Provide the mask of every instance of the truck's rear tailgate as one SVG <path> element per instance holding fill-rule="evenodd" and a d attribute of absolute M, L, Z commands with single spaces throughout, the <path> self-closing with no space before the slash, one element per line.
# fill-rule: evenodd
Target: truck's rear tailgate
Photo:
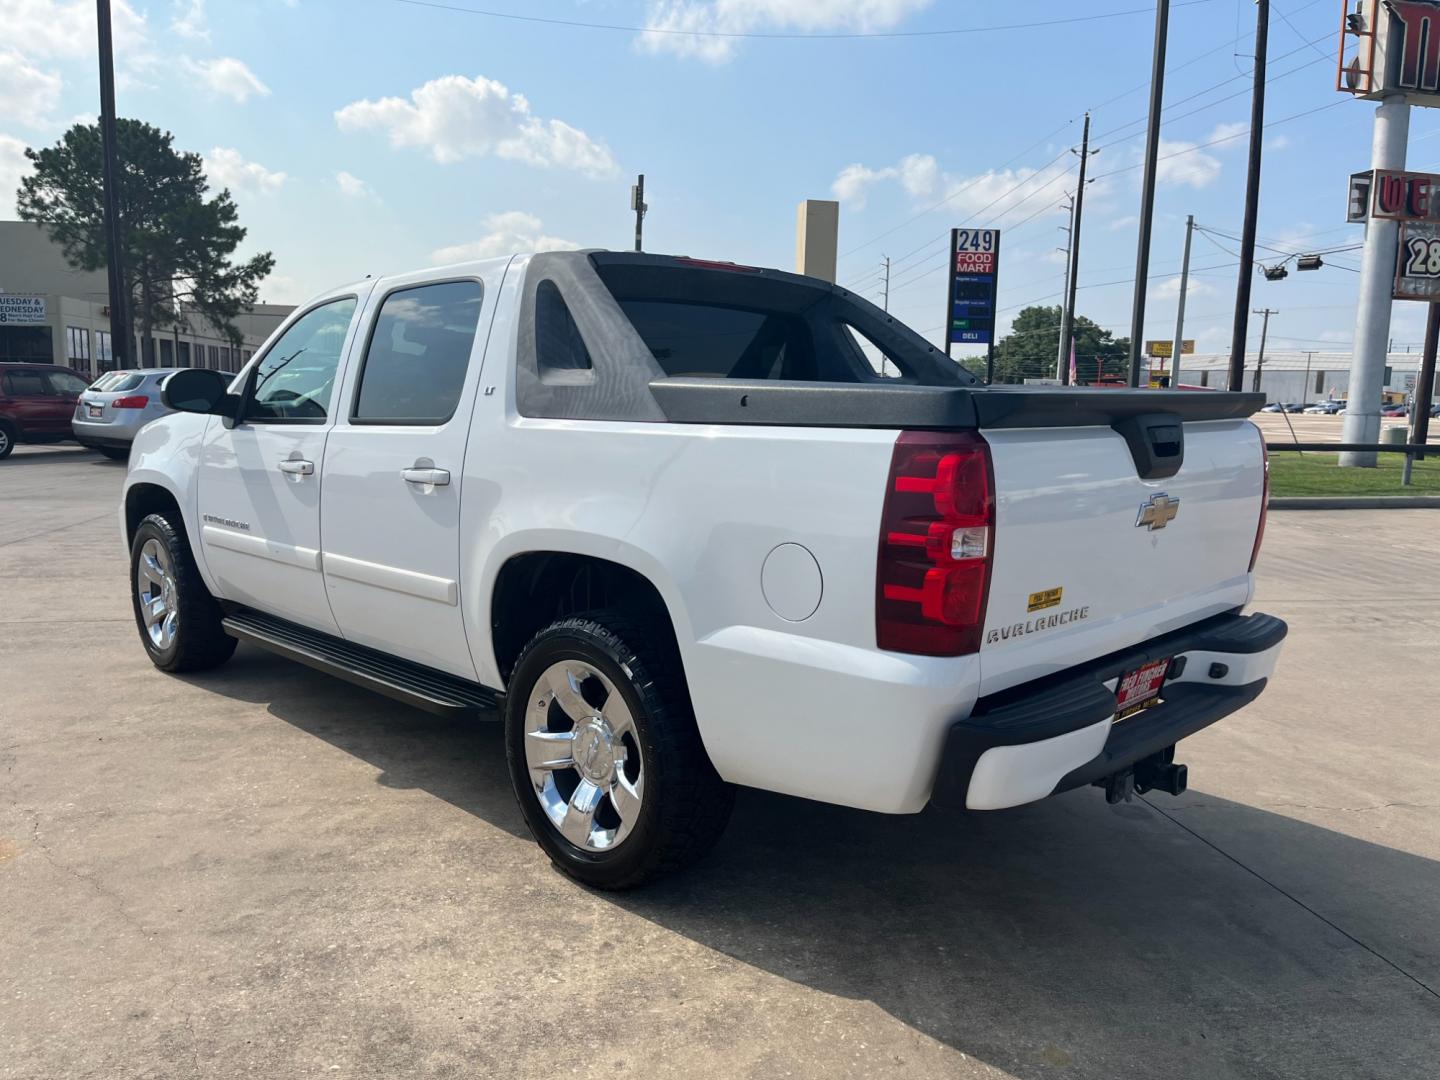
<path fill-rule="evenodd" d="M 1228 419 L 1184 423 L 1184 462 L 1177 474 L 1162 480 L 1142 480 L 1125 439 L 1109 426 L 1033 427 L 983 431 L 992 451 L 997 505 L 992 576 L 981 652 L 982 696 L 1058 671 L 1249 601 L 1249 567 L 1261 510 L 1264 465 L 1260 433 L 1249 421 Z"/>

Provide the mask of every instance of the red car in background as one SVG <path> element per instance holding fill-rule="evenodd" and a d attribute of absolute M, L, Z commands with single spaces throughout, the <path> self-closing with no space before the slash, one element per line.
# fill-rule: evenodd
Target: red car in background
<path fill-rule="evenodd" d="M 71 421 L 79 394 L 87 388 L 87 380 L 70 369 L 46 364 L 0 363 L 0 459 L 7 457 L 18 442 L 50 442 L 73 438 Z"/>

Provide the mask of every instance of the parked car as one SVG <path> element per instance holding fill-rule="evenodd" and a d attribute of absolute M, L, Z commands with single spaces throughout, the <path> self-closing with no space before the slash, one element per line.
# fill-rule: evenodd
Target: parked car
<path fill-rule="evenodd" d="M 53 442 L 73 438 L 71 420 L 77 398 L 86 386 L 86 380 L 71 369 L 48 364 L 0 363 L 0 459 L 8 457 L 17 443 Z"/>
<path fill-rule="evenodd" d="M 75 406 L 72 423 L 75 436 L 81 444 L 90 447 L 115 460 L 126 460 L 135 436 L 144 425 L 170 412 L 161 399 L 160 384 L 178 368 L 111 371 L 101 376 L 82 393 Z"/>
<path fill-rule="evenodd" d="M 1408 415 L 1408 409 L 1406 405 L 1402 404 L 1393 404 L 1383 406 L 1380 411 L 1380 416 L 1392 418 L 1399 417 L 1404 417 Z"/>
<path fill-rule="evenodd" d="M 1259 409 L 1260 412 L 1277 413 L 1285 411 L 1284 406 L 1277 401 L 1272 403 L 1268 403 Z"/>
<path fill-rule="evenodd" d="M 1344 401 L 1326 400 L 1306 407 L 1303 411 L 1308 414 L 1334 415 L 1344 411 L 1345 405 Z"/>
<path fill-rule="evenodd" d="M 502 715 L 511 781 L 529 830 L 561 870 L 598 888 L 626 888 L 697 859 L 722 832 L 737 784 L 892 814 L 937 807 L 1001 810 L 1093 784 L 1115 803 L 1146 789 L 1178 794 L 1188 781 L 1174 744 L 1254 700 L 1273 672 L 1287 627 L 1267 614 L 1246 615 L 1267 507 L 1263 437 L 1246 418 L 1264 401 L 1259 394 L 984 385 L 881 309 L 829 282 L 772 270 L 639 253 L 554 252 L 357 281 L 294 311 L 229 388 L 198 369 L 176 372 L 161 391 L 172 409 L 136 436 L 120 508 L 140 643 L 160 670 L 193 671 L 224 663 L 241 639 L 422 708 L 453 715 Z"/>
<path fill-rule="evenodd" d="M 1288 413 L 1301 413 L 1304 409 L 1303 405 L 1299 403 L 1286 403 L 1284 406 L 1284 411 Z"/>

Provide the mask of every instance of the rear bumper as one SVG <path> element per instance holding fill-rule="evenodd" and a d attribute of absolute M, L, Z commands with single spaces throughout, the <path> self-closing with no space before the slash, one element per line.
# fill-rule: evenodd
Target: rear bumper
<path fill-rule="evenodd" d="M 74 438 L 83 445 L 93 447 L 130 447 L 142 424 L 131 422 L 101 423 L 75 419 L 71 423 Z"/>
<path fill-rule="evenodd" d="M 930 801 L 946 808 L 999 809 L 1030 802 L 1110 776 L 1166 748 L 1250 703 L 1262 692 L 1275 666 L 1288 627 L 1282 620 L 1263 614 L 1244 616 L 1232 613 L 1218 616 L 1068 670 L 1051 678 L 1024 684 L 979 701 L 969 717 L 949 727 Z M 1165 656 L 1177 659 L 1157 705 L 1115 724 L 1115 681 L 1125 672 Z"/>

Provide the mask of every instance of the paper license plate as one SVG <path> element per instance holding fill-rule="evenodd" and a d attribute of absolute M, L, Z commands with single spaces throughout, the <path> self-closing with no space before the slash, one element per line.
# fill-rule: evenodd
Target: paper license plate
<path fill-rule="evenodd" d="M 87 407 L 87 413 L 90 418 L 100 418 L 103 414 L 103 407 L 98 405 L 89 404 Z"/>
<path fill-rule="evenodd" d="M 1171 659 L 1165 658 L 1144 665 L 1121 676 L 1116 689 L 1117 719 L 1121 719 L 1153 703 L 1159 696 Z"/>

